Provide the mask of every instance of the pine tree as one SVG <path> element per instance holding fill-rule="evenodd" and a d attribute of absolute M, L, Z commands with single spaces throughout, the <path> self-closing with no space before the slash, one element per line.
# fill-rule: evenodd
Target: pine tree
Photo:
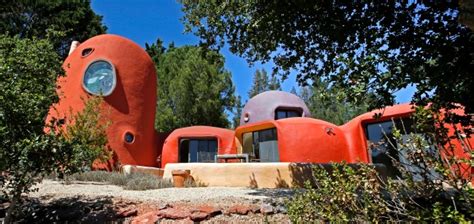
<path fill-rule="evenodd" d="M 233 127 L 234 129 L 238 127 L 240 123 L 240 119 L 243 107 L 243 105 L 241 101 L 241 97 L 239 96 L 237 96 L 236 99 L 234 111 L 233 116 Z"/>
<path fill-rule="evenodd" d="M 269 86 L 269 90 L 281 90 L 281 85 L 280 80 L 276 77 L 278 76 L 272 75 L 270 81 Z"/>
<path fill-rule="evenodd" d="M 296 88 L 295 89 L 294 85 L 290 91 L 290 93 L 297 95 L 298 95 Z"/>
<path fill-rule="evenodd" d="M 261 70 L 257 69 L 254 75 L 252 85 L 250 90 L 248 93 L 249 98 L 251 98 L 256 95 L 258 95 L 258 94 L 269 90 L 270 88 L 270 84 L 268 78 L 267 72 L 263 69 Z"/>

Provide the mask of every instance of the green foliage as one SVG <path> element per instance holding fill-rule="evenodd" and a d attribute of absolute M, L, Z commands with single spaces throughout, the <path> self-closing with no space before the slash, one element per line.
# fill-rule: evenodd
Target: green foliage
<path fill-rule="evenodd" d="M 333 164 L 331 169 L 327 170 L 323 167 L 314 166 L 313 171 L 315 186 L 313 188 L 308 180 L 305 184 L 307 189 L 302 192 L 296 194 L 295 197 L 288 201 L 288 213 L 292 221 L 296 223 L 303 223 L 314 222 L 318 220 L 323 221 L 336 222 L 336 223 L 353 221 L 356 222 L 375 222 L 381 218 L 380 215 L 385 213 L 386 206 L 382 196 L 382 183 L 379 181 L 377 171 L 369 166 L 361 165 L 356 169 L 345 164 Z"/>
<path fill-rule="evenodd" d="M 158 88 L 158 92 L 157 113 L 155 123 L 157 130 L 161 132 L 168 132 L 177 128 L 195 125 L 207 125 L 219 127 L 229 127 L 230 123 L 227 118 L 226 111 L 230 111 L 234 108 L 235 98 L 234 93 L 235 89 L 232 82 L 230 72 L 224 69 L 224 60 L 223 56 L 213 51 L 206 51 L 199 47 L 191 46 L 175 47 L 171 44 L 167 50 L 162 45 L 161 39 L 156 44 L 146 45 L 146 50 L 152 58 L 156 65 L 157 70 Z"/>
<path fill-rule="evenodd" d="M 420 106 L 430 101 L 447 109 L 455 102 L 466 106 L 467 113 L 474 113 L 474 98 L 470 97 L 474 88 L 474 80 L 472 76 L 474 69 L 474 37 L 472 31 L 458 22 L 458 2 L 395 1 L 376 3 L 369 1 L 240 1 L 204 1 L 182 0 L 185 29 L 199 36 L 206 47 L 219 48 L 228 43 L 231 51 L 246 58 L 251 62 L 272 60 L 275 64 L 274 71 L 286 77 L 293 68 L 301 74 L 296 77 L 300 81 L 326 79 L 333 86 L 345 91 L 349 100 L 361 99 L 370 92 L 375 94 L 376 98 L 370 103 L 370 109 L 393 104 L 395 92 L 412 84 L 418 88 L 412 100 Z"/>
<path fill-rule="evenodd" d="M 70 124 L 66 126 L 65 130 L 61 128 L 59 135 L 61 139 L 60 140 L 70 145 L 72 150 L 65 155 L 63 159 L 66 164 L 67 161 L 68 168 L 62 170 L 62 173 L 69 174 L 90 169 L 93 162 L 104 162 L 111 157 L 111 150 L 105 148 L 108 142 L 106 130 L 110 123 L 109 121 L 105 119 L 104 112 L 100 110 L 104 104 L 102 97 L 90 97 L 85 103 L 84 109 L 78 113 L 74 114 L 70 114 Z"/>
<path fill-rule="evenodd" d="M 29 192 L 34 184 L 39 181 L 39 177 L 47 175 L 53 172 L 62 173 L 70 173 L 90 168 L 90 165 L 99 153 L 99 148 L 103 149 L 106 141 L 100 127 L 90 132 L 90 127 L 98 125 L 90 123 L 96 121 L 95 117 L 88 117 L 97 113 L 97 108 L 93 104 L 85 114 L 71 117 L 72 124 L 76 118 L 76 125 L 68 129 L 72 132 L 64 136 L 61 126 L 51 126 L 48 130 L 59 130 L 45 133 L 45 119 L 51 105 L 58 100 L 55 85 L 58 75 L 63 74 L 59 57 L 50 43 L 46 40 L 13 38 L 2 35 L 0 39 L 0 103 L 0 163 L 0 171 L 2 171 L 0 181 L 2 192 L 12 202 L 7 215 L 6 221 L 8 223 L 16 204 L 20 199 L 21 194 Z M 89 125 L 80 125 L 89 119 Z M 57 120 L 51 125 L 58 125 Z"/>
<path fill-rule="evenodd" d="M 44 40 L 31 40 L 6 37 L 2 35 L 0 39 L 0 103 L 0 142 L 0 169 L 9 173 L 8 183 L 3 181 L 2 186 L 8 185 L 17 194 L 27 191 L 31 185 L 32 178 L 43 172 L 51 171 L 55 164 L 55 157 L 51 155 L 54 148 L 52 143 L 56 139 L 51 135 L 45 135 L 43 131 L 46 116 L 50 105 L 58 100 L 55 90 L 55 83 L 57 74 L 62 74 L 60 59 L 48 42 Z"/>
<path fill-rule="evenodd" d="M 373 97 L 369 95 L 355 101 L 349 101 L 346 92 L 335 87 L 330 87 L 327 82 L 319 80 L 311 86 L 307 86 L 300 88 L 299 95 L 305 102 L 311 112 L 312 117 L 333 123 L 337 125 L 341 125 L 359 115 L 368 111 L 368 106 L 370 101 Z"/>
<path fill-rule="evenodd" d="M 256 95 L 263 92 L 271 90 L 281 90 L 280 82 L 276 76 L 272 76 L 270 77 L 264 69 L 261 70 L 257 69 L 254 75 L 252 84 L 251 88 L 248 93 L 248 97 L 251 98 Z"/>
<path fill-rule="evenodd" d="M 240 124 L 240 117 L 241 119 L 242 110 L 244 106 L 242 103 L 241 98 L 242 97 L 238 96 L 237 95 L 233 112 L 232 126 L 234 129 L 238 127 Z"/>
<path fill-rule="evenodd" d="M 333 164 L 332 169 L 327 169 L 316 166 L 313 171 L 312 185 L 308 180 L 305 189 L 296 194 L 296 196 L 287 202 L 290 219 L 296 223 L 303 223 L 320 221 L 343 222 L 353 221 L 358 222 L 441 222 L 466 223 L 474 218 L 473 204 L 474 200 L 474 192 L 469 175 L 469 170 L 472 165 L 472 160 L 467 159 L 472 155 L 472 149 L 464 148 L 467 157 L 455 156 L 452 142 L 443 140 L 436 132 L 428 132 L 426 128 L 430 125 L 430 130 L 444 128 L 433 124 L 433 117 L 437 115 L 419 107 L 415 115 L 417 130 L 423 130 L 422 135 L 415 132 L 406 133 L 406 127 L 395 128 L 391 133 L 385 133 L 388 141 L 397 151 L 397 156 L 392 157 L 392 161 L 400 174 L 394 178 L 390 177 L 386 179 L 380 177 L 373 166 L 365 164 L 358 164 L 357 168 L 344 164 Z M 391 135 L 394 140 L 389 140 L 388 135 Z"/>
<path fill-rule="evenodd" d="M 17 35 L 21 38 L 47 38 L 50 32 L 55 31 L 61 32 L 65 35 L 51 39 L 54 47 L 61 57 L 66 57 L 68 53 L 69 47 L 72 41 L 76 40 L 81 42 L 93 36 L 105 33 L 106 28 L 102 23 L 102 17 L 94 13 L 90 6 L 90 0 L 85 1 L 11 1 L 3 2 L 0 7 L 0 14 L 2 15 L 0 23 L 0 34 Z"/>

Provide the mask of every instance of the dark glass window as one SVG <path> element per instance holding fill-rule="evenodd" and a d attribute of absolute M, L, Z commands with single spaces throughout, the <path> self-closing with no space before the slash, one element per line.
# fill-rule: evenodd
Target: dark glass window
<path fill-rule="evenodd" d="M 125 142 L 130 143 L 132 143 L 134 140 L 134 135 L 132 133 L 128 132 L 127 132 L 124 137 Z"/>
<path fill-rule="evenodd" d="M 373 164 L 374 163 L 385 164 L 387 171 L 387 176 L 394 177 L 400 175 L 399 170 L 394 166 L 393 162 L 399 162 L 404 159 L 399 155 L 397 148 L 397 144 L 394 138 L 392 133 L 394 129 L 394 125 L 404 134 L 410 134 L 412 131 L 412 123 L 411 119 L 406 118 L 402 119 L 398 119 L 394 121 L 388 121 L 369 124 L 366 127 L 366 131 Z"/>
<path fill-rule="evenodd" d="M 179 162 L 214 162 L 215 155 L 217 154 L 217 139 L 181 139 L 179 149 Z"/>
<path fill-rule="evenodd" d="M 275 120 L 287 118 L 294 117 L 302 117 L 302 113 L 298 110 L 294 109 L 277 109 L 275 112 Z"/>
<path fill-rule="evenodd" d="M 259 162 L 279 162 L 279 155 L 278 148 L 277 135 L 276 128 L 267 129 L 253 132 L 245 133 L 243 135 L 243 153 L 249 154 L 250 161 Z"/>

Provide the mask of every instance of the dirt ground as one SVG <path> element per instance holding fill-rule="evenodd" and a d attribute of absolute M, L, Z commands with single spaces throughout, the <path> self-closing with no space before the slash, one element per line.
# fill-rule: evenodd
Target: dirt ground
<path fill-rule="evenodd" d="M 284 204 L 285 200 L 293 194 L 293 190 L 285 189 L 259 189 L 216 187 L 184 188 L 169 188 L 140 191 L 123 190 L 121 187 L 102 183 L 90 182 L 75 182 L 68 184 L 56 181 L 46 180 L 37 186 L 39 191 L 30 193 L 22 207 L 21 212 L 17 214 L 18 220 L 23 223 L 40 223 L 63 222 L 74 223 L 116 223 L 194 223 L 198 222 L 207 223 L 289 223 Z"/>

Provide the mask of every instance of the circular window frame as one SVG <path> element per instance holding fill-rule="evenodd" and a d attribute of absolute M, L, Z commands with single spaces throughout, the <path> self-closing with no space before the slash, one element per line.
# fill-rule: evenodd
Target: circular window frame
<path fill-rule="evenodd" d="M 98 58 L 100 59 L 96 59 L 88 63 L 88 64 L 82 75 L 82 86 L 84 90 L 88 93 L 92 95 L 99 96 L 107 96 L 111 95 L 114 91 L 116 87 L 117 81 L 117 75 L 115 67 L 113 63 L 108 60 L 103 58 Z M 113 75 L 113 81 L 112 86 L 108 92 L 106 93 L 98 94 L 94 93 L 87 88 L 85 84 L 86 73 L 92 64 L 93 64 L 101 61 L 105 62 L 109 64 L 110 64 L 112 69 Z"/>
<path fill-rule="evenodd" d="M 123 139 L 124 143 L 129 144 L 133 144 L 135 142 L 136 138 L 135 134 L 131 131 L 125 131 L 123 135 Z M 126 141 L 127 134 L 131 135 L 133 139 L 132 140 L 131 142 Z"/>

